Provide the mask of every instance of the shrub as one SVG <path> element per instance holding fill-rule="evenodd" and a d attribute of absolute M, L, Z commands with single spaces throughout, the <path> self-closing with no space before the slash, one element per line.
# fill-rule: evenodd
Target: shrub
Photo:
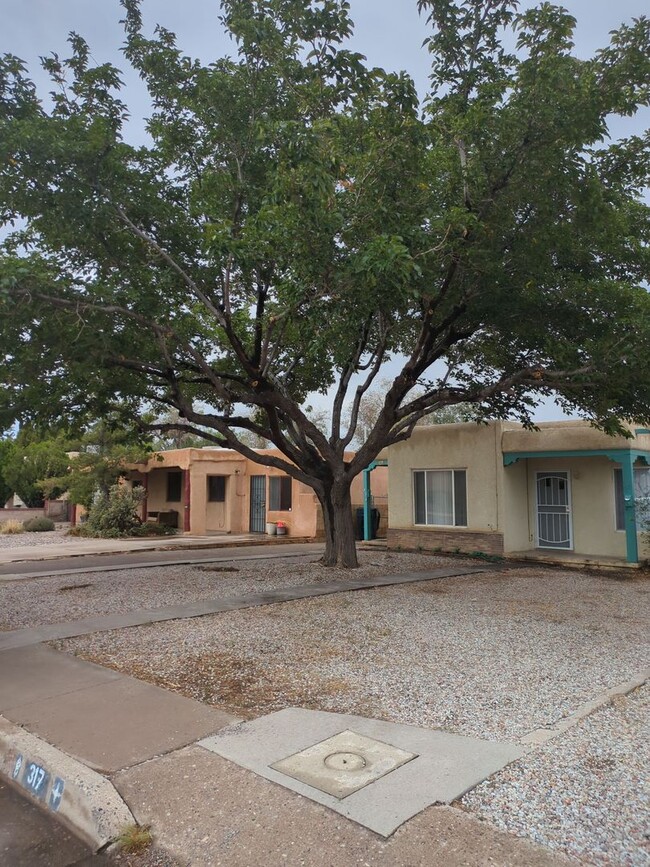
<path fill-rule="evenodd" d="M 177 534 L 177 530 L 169 525 L 146 522 L 133 528 L 131 535 L 138 536 L 169 536 Z"/>
<path fill-rule="evenodd" d="M 75 537 L 87 536 L 88 534 L 85 524 L 81 525 L 79 524 L 72 527 L 71 526 L 65 535 Z"/>
<path fill-rule="evenodd" d="M 118 484 L 110 488 L 108 496 L 99 495 L 93 503 L 88 514 L 88 518 L 84 526 L 84 535 L 103 538 L 118 538 L 132 535 L 135 528 L 139 526 L 141 522 L 137 512 L 138 508 L 146 496 L 146 492 L 141 488 L 130 489 L 123 485 Z"/>
<path fill-rule="evenodd" d="M 55 528 L 55 523 L 49 517 L 38 517 L 28 520 L 23 523 L 24 529 L 29 532 L 42 532 L 53 531 Z"/>
<path fill-rule="evenodd" d="M 20 534 L 24 532 L 24 527 L 22 522 L 15 520 L 10 520 L 0 524 L 0 534 L 7 535 Z"/>

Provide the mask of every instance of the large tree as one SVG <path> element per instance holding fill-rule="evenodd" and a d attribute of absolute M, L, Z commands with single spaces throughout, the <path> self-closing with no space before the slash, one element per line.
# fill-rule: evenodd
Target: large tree
<path fill-rule="evenodd" d="M 72 57 L 44 60 L 55 86 L 50 100 L 42 103 L 20 60 L 6 56 L 0 74 L 0 203 L 5 219 L 24 221 L 4 249 L 0 362 L 6 384 L 3 419 L 97 417 L 117 406 L 134 418 L 153 406 L 177 409 L 184 426 L 312 486 L 323 508 L 327 563 L 356 564 L 350 508 L 350 482 L 386 445 L 406 439 L 421 418 L 448 405 L 472 403 L 478 417 L 530 418 L 536 400 L 550 395 L 611 432 L 625 416 L 650 423 L 650 305 L 642 282 L 648 277 L 650 211 L 640 195 L 648 177 L 648 136 L 613 141 L 607 131 L 611 116 L 632 114 L 650 99 L 650 26 L 645 17 L 621 28 L 592 60 L 578 60 L 572 52 L 573 18 L 549 3 L 519 14 L 513 0 L 419 0 L 432 60 L 431 93 L 421 107 L 411 78 L 370 68 L 344 45 L 353 28 L 345 0 L 222 0 L 223 24 L 235 39 L 237 55 L 205 66 L 181 53 L 172 33 L 161 27 L 146 37 L 137 0 L 125 0 L 125 56 L 146 82 L 153 103 L 146 146 L 131 146 L 123 139 L 128 109 L 120 100 L 120 75 L 111 65 L 95 66 L 83 38 L 71 35 Z M 354 457 L 346 459 L 364 397 L 390 358 L 395 371 L 374 424 Z M 333 393 L 330 429 L 324 434 L 303 409 L 310 392 Z M 261 456 L 246 445 L 242 432 L 270 441 L 281 456 Z"/>

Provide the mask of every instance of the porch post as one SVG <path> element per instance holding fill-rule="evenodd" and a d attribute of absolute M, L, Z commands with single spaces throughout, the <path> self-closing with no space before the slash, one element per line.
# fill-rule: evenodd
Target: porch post
<path fill-rule="evenodd" d="M 624 505 L 625 530 L 626 534 L 627 561 L 631 563 L 638 563 L 638 548 L 637 527 L 635 505 L 634 466 L 634 456 L 631 452 L 621 457 Z"/>
<path fill-rule="evenodd" d="M 372 499 L 370 475 L 376 464 L 372 463 L 369 467 L 363 470 L 364 522 L 364 540 L 368 542 L 371 538 L 371 517 Z"/>
<path fill-rule="evenodd" d="M 149 478 L 148 473 L 143 473 L 142 487 L 145 493 L 145 495 L 141 505 L 141 519 L 144 524 L 147 520 L 148 508 L 148 492 Z"/>
<path fill-rule="evenodd" d="M 183 511 L 184 515 L 183 520 L 183 526 L 184 532 L 190 532 L 190 508 L 191 486 L 190 468 L 188 467 L 184 472 L 184 507 Z"/>

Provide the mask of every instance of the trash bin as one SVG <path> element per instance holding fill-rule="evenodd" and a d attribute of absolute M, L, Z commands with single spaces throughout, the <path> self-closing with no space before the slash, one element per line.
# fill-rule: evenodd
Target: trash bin
<path fill-rule="evenodd" d="M 375 508 L 371 508 L 370 513 L 370 539 L 376 539 L 380 521 L 380 514 L 379 510 Z M 356 511 L 356 537 L 359 541 L 364 539 L 364 509 L 359 507 Z"/>

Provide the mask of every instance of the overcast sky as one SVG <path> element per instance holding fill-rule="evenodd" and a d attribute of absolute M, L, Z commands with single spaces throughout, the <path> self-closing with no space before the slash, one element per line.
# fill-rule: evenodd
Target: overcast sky
<path fill-rule="evenodd" d="M 22 0 L 3 4 L 0 51 L 15 54 L 27 62 L 33 76 L 48 86 L 38 71 L 38 57 L 55 51 L 67 57 L 66 35 L 73 29 L 87 39 L 97 63 L 109 61 L 126 71 L 127 67 L 120 52 L 123 36 L 120 20 L 122 13 L 118 0 Z M 352 46 L 368 58 L 369 63 L 392 70 L 406 70 L 414 77 L 421 92 L 426 90 L 429 59 L 426 51 L 420 48 L 427 31 L 424 21 L 418 14 L 416 0 L 351 0 L 351 15 L 357 26 Z M 233 44 L 225 35 L 218 19 L 219 7 L 217 0 L 144 0 L 142 7 L 147 25 L 159 23 L 177 33 L 179 46 L 185 52 L 206 62 L 234 51 Z M 650 11 L 648 0 L 567 0 L 562 4 L 577 18 L 576 49 L 579 55 L 587 56 L 608 42 L 608 33 L 623 22 Z M 132 108 L 135 126 L 141 127 L 141 120 L 148 112 L 146 96 L 137 78 L 127 73 L 127 101 Z M 619 130 L 634 131 L 639 128 L 639 121 L 628 121 Z M 522 8 L 535 4 L 524 0 Z"/>
<path fill-rule="evenodd" d="M 123 36 L 119 20 L 123 13 L 117 0 L 4 0 L 0 33 L 0 51 L 14 54 L 26 61 L 32 76 L 47 90 L 47 79 L 39 71 L 38 57 L 55 51 L 67 57 L 66 35 L 73 29 L 89 42 L 93 57 L 99 63 L 109 61 L 124 70 L 127 88 L 122 97 L 130 106 L 133 118 L 130 137 L 134 142 L 143 136 L 143 119 L 148 113 L 147 97 L 141 83 L 128 69 L 120 52 Z M 392 70 L 405 70 L 413 76 L 421 93 L 426 91 L 429 57 L 420 45 L 427 34 L 425 22 L 418 16 L 416 0 L 350 0 L 351 14 L 357 26 L 351 47 L 367 56 L 370 64 Z M 179 46 L 183 51 L 206 62 L 234 52 L 233 43 L 225 36 L 218 20 L 219 0 L 145 0 L 142 7 L 147 27 L 159 23 L 177 33 Z M 608 43 L 608 33 L 622 23 L 650 12 L 650 0 L 565 0 L 563 4 L 578 20 L 575 42 L 578 55 L 587 57 Z M 617 121 L 610 126 L 614 136 L 638 133 L 650 124 L 650 112 L 646 111 L 636 117 Z M 555 406 L 540 408 L 538 419 L 558 418 L 561 414 Z M 529 0 L 521 0 L 521 8 L 537 5 Z"/>

